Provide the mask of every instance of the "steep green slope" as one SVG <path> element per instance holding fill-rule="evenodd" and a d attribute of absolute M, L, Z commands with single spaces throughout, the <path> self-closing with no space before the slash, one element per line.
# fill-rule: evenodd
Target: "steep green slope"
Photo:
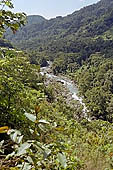
<path fill-rule="evenodd" d="M 82 96 L 83 96 L 91 116 L 92 116 L 96 119 L 101 119 L 113 122 L 113 109 L 112 105 L 113 97 L 112 69 L 113 57 L 113 0 L 100 0 L 97 4 L 91 5 L 73 13 L 65 17 L 58 17 L 54 19 L 48 20 L 42 22 L 29 25 L 27 30 L 22 29 L 23 32 L 20 31 L 15 35 L 8 34 L 8 38 L 17 46 L 24 50 L 33 51 L 30 56 L 31 63 L 37 64 L 41 58 L 45 58 L 49 59 L 53 61 L 52 67 L 54 74 L 65 73 L 71 75 L 78 84 L 80 88 Z M 99 63 L 96 66 L 92 64 L 93 60 L 94 60 L 96 64 L 99 59 Z M 92 59 L 93 54 L 96 59 Z"/>
<path fill-rule="evenodd" d="M 25 26 L 20 28 L 20 31 L 19 29 L 15 35 L 9 30 L 7 31 L 6 35 L 7 39 L 12 40 L 13 43 L 13 37 L 15 40 L 14 42 L 17 43 L 19 43 L 17 42 L 24 39 L 28 39 L 32 37 L 32 32 L 34 32 L 34 29 L 36 24 L 40 24 L 46 21 L 47 20 L 43 17 L 38 15 L 29 15 L 31 16 L 27 16 L 27 22 Z"/>
<path fill-rule="evenodd" d="M 53 48 L 57 48 L 57 51 L 61 51 L 61 47 L 67 49 L 71 47 L 71 43 L 68 48 L 65 45 L 65 41 L 69 40 L 70 42 L 70 39 L 76 43 L 77 40 L 81 39 L 82 36 L 83 40 L 86 36 L 88 37 L 92 36 L 99 35 L 106 31 L 112 26 L 113 26 L 112 17 L 113 2 L 112 0 L 106 1 L 108 0 L 103 0 L 97 3 L 98 4 L 91 5 L 73 13 L 73 14 L 69 15 L 66 17 L 58 17 L 54 19 L 48 20 L 43 20 L 43 22 L 36 22 L 32 24 L 32 21 L 31 24 L 30 23 L 28 27 L 25 27 L 15 35 L 8 34 L 7 37 L 8 39 L 17 44 L 17 46 L 22 48 L 23 49 L 30 49 L 36 50 L 41 48 L 41 49 L 45 50 L 49 48 L 50 48 L 51 44 L 53 44 Z M 60 48 L 56 45 L 58 42 L 58 45 L 60 40 Z M 34 16 L 30 17 L 33 21 Z M 50 49 L 51 52 L 54 49 Z M 66 51 L 64 50 L 62 49 L 62 51 Z"/>
<path fill-rule="evenodd" d="M 39 15 L 29 15 L 31 16 L 27 16 L 27 22 L 28 20 L 27 26 L 30 25 L 37 23 L 37 24 L 42 22 L 47 20 L 43 17 Z"/>
<path fill-rule="evenodd" d="M 96 120 L 89 122 L 88 120 L 79 118 L 75 120 L 76 116 L 81 113 L 81 107 L 76 101 L 72 101 L 70 104 L 66 102 L 61 94 L 63 86 L 55 82 L 45 86 L 45 78 L 40 73 L 40 68 L 35 65 L 31 65 L 28 60 L 28 56 L 22 52 L 10 49 L 5 49 L 4 53 L 0 52 L 1 56 L 5 55 L 0 60 L 0 123 L 0 169 L 18 170 L 23 168 L 27 170 L 35 169 L 36 170 L 40 169 L 41 170 L 57 170 L 61 169 L 70 170 L 109 170 L 113 169 L 113 162 L 112 158 L 113 154 L 113 134 L 112 132 L 113 124 L 106 121 Z"/>
<path fill-rule="evenodd" d="M 38 49 L 29 55 L 25 52 L 19 50 L 8 48 L 0 48 L 0 170 L 17 170 L 21 169 L 30 170 L 98 170 L 113 170 L 113 124 L 111 123 L 113 119 L 113 85 L 112 36 L 113 29 L 112 24 L 112 13 L 110 10 L 103 14 L 91 21 L 92 25 L 89 22 L 83 25 L 75 31 L 75 27 L 71 28 L 72 32 L 65 32 L 69 29 L 61 29 L 59 34 L 54 36 L 53 35 L 53 25 L 50 30 L 48 27 L 47 37 L 46 35 L 46 30 L 41 34 L 43 35 L 38 42 L 40 46 L 34 48 L 34 43 L 37 45 L 37 36 L 36 38 L 36 42 L 31 41 L 31 49 Z M 46 61 L 43 57 L 54 59 L 53 66 L 52 65 L 54 73 L 63 73 L 65 72 L 78 82 L 79 88 L 82 94 L 91 118 L 98 119 L 104 119 L 102 120 L 88 120 L 83 118 L 82 107 L 78 101 L 71 101 L 67 104 L 65 90 L 64 85 L 55 81 L 49 81 L 45 74 L 44 75 L 40 74 L 40 66 L 36 66 L 39 64 L 45 66 Z M 10 44 L 2 40 L 0 45 L 8 47 Z M 55 18 L 54 26 L 60 28 L 61 28 Z M 89 13 L 92 17 L 96 15 L 95 10 Z M 106 2 L 106 5 L 113 1 L 102 1 L 99 4 Z M 87 26 L 95 32 L 87 31 Z M 62 20 L 62 18 L 58 16 L 57 21 Z M 28 42 L 29 33 L 26 38 L 26 43 Z M 99 23 L 104 27 L 101 30 Z M 101 51 L 99 53 L 91 54 L 97 51 Z M 27 24 L 26 29 L 28 28 L 30 23 Z M 3 1 L 7 3 L 12 1 Z M 30 44 L 26 44 L 28 48 Z M 48 33 L 51 32 L 50 37 Z M 53 39 L 56 37 L 56 41 Z M 29 56 L 31 62 L 29 62 Z M 67 18 L 66 16 L 63 20 Z"/>

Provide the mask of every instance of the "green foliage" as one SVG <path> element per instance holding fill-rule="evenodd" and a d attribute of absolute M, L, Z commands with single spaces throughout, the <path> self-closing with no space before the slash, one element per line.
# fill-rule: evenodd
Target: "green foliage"
<path fill-rule="evenodd" d="M 35 52 L 31 52 L 29 55 L 29 59 L 31 64 L 41 65 L 39 66 L 44 67 L 48 66 L 47 59 L 48 58 L 45 53 L 38 52 L 40 53 Z"/>
<path fill-rule="evenodd" d="M 69 54 L 61 52 L 56 55 L 56 59 L 54 59 L 54 61 L 52 65 L 52 69 L 54 74 L 62 73 L 71 72 L 71 73 L 76 71 L 80 66 L 77 62 L 78 54 L 74 53 L 67 53 Z"/>
<path fill-rule="evenodd" d="M 65 55 L 63 60 L 65 64 L 65 58 L 68 53 L 77 53 L 77 59 L 76 57 L 77 64 L 81 65 L 84 60 L 85 60 L 92 54 L 100 51 L 108 56 L 111 55 L 112 51 L 113 41 L 111 38 L 107 38 L 107 42 L 105 37 L 102 36 L 109 32 L 109 36 L 112 37 L 112 30 L 111 32 L 113 25 L 112 19 L 113 13 L 113 4 L 112 0 L 107 1 L 107 0 L 103 1 L 101 3 L 101 1 L 96 4 L 88 6 L 65 17 L 57 17 L 53 19 L 40 21 L 41 22 L 34 21 L 37 17 L 31 16 L 28 17 L 28 21 L 32 18 L 33 23 L 29 24 L 25 27 L 24 27 L 19 31 L 18 31 L 16 35 L 11 35 L 13 34 L 7 32 L 6 37 L 19 47 L 26 50 L 26 49 L 31 52 L 32 51 L 46 53 L 49 57 L 52 60 L 56 58 L 59 58 L 59 52 L 61 52 L 65 54 Z M 64 66 L 67 67 L 66 63 Z M 74 62 L 76 65 L 75 61 Z"/>
<path fill-rule="evenodd" d="M 101 165 L 103 168 L 112 167 L 112 142 L 113 138 L 112 129 L 112 124 L 106 122 L 100 121 L 95 121 L 90 123 L 85 120 L 82 121 L 81 124 L 74 120 L 74 115 L 72 114 L 77 114 L 77 110 L 79 106 L 72 103 L 71 107 L 69 103 L 68 105 L 61 96 L 55 94 L 63 90 L 59 85 L 54 85 L 52 92 L 49 85 L 45 91 L 44 88 L 43 82 L 40 76 L 38 66 L 32 65 L 28 62 L 27 56 L 21 52 L 13 50 L 9 50 L 5 49 L 4 58 L 1 59 L 1 86 L 0 84 L 2 99 L 1 97 L 0 102 L 3 100 L 1 107 L 4 113 L 5 117 L 4 116 L 0 118 L 1 124 L 10 126 L 12 123 L 14 128 L 17 128 L 21 131 L 10 129 L 12 130 L 8 130 L 8 134 L 10 134 L 11 141 L 5 137 L 1 138 L 5 140 L 1 140 L 0 146 L 1 160 L 1 167 L 9 169 L 15 168 L 19 169 L 21 168 L 26 169 L 71 169 L 69 170 L 87 169 L 91 167 L 93 170 L 96 165 L 97 169 Z M 50 104 L 48 99 L 53 92 L 53 90 L 57 100 L 52 99 Z M 3 106 L 7 109 L 7 113 L 8 117 L 11 113 L 11 118 L 7 119 L 5 109 L 4 111 Z M 50 91 L 48 96 L 41 93 L 46 91 Z M 11 94 L 11 102 L 9 102 L 7 96 Z M 10 109 L 8 110 L 7 104 L 10 103 Z M 23 101 L 20 104 L 19 100 Z M 7 84 L 4 84 L 6 80 Z M 34 106 L 36 107 L 34 112 Z M 24 108 L 25 112 L 22 112 Z"/>
<path fill-rule="evenodd" d="M 48 21 L 40 17 L 28 17 L 33 26 L 32 27 L 28 21 L 26 28 L 28 31 L 22 28 L 23 33 L 19 32 L 16 37 L 29 39 L 29 35 L 33 37 L 29 40 L 20 43 L 30 50 L 36 49 L 36 51 L 30 53 L 30 55 L 14 49 L 1 48 L 0 51 L 0 130 L 0 169 L 18 170 L 20 169 L 27 170 L 43 170 L 41 169 L 50 170 L 102 170 L 113 169 L 113 126 L 112 122 L 113 118 L 113 72 L 112 49 L 113 43 L 111 38 L 106 39 L 105 37 L 106 33 L 111 35 L 112 29 L 112 0 L 103 0 L 95 5 L 84 8 L 66 17 L 59 17 Z M 73 79 L 78 82 L 81 94 L 84 96 L 84 100 L 89 111 L 90 116 L 96 119 L 104 119 L 102 120 L 93 120 L 89 122 L 87 119 L 83 119 L 82 107 L 79 102 L 70 100 L 65 88 L 59 82 L 51 82 L 51 85 L 47 80 L 45 74 L 43 77 L 40 73 L 40 65 L 47 66 L 47 61 L 49 58 L 54 61 L 52 67 L 55 74 L 62 73 L 67 73 L 72 75 Z M 3 7 L 1 11 L 1 35 L 6 27 L 6 26 L 10 27 L 14 33 L 23 22 L 25 15 L 17 14 L 4 10 L 4 5 L 13 8 L 12 1 L 9 0 L 0 2 Z M 2 46 L 10 46 L 8 43 L 1 40 Z M 34 23 L 38 21 L 38 25 Z M 94 53 L 99 51 L 102 53 Z M 27 32 L 27 38 L 26 36 L 25 32 Z"/>
<path fill-rule="evenodd" d="M 54 62 L 52 68 L 54 74 L 62 73 L 66 74 L 66 73 L 70 74 L 74 72 L 79 69 L 90 56 L 91 55 L 97 52 L 101 52 L 107 58 L 112 58 L 113 42 L 112 35 L 113 21 L 112 23 L 113 9 L 113 0 L 106 1 L 102 0 L 96 4 L 86 7 L 69 15 L 65 17 L 57 17 L 53 19 L 48 20 L 42 19 L 38 16 L 28 16 L 28 24 L 20 30 L 18 31 L 16 35 L 12 35 L 9 31 L 6 34 L 7 39 L 11 40 L 14 45 L 30 52 L 30 62 L 33 64 L 39 64 L 43 66 L 47 64 L 46 60 L 50 60 Z M 38 19 L 39 17 L 39 21 L 37 21 Z"/>
<path fill-rule="evenodd" d="M 7 159 L 10 167 L 12 167 L 12 160 L 15 168 L 25 167 L 27 166 L 31 169 L 60 169 L 68 169 L 72 170 L 83 169 L 103 169 L 107 168 L 112 169 L 112 159 L 113 147 L 112 143 L 113 141 L 112 124 L 102 121 L 95 121 L 89 122 L 86 120 L 82 120 L 81 124 L 76 121 L 72 119 L 68 120 L 66 114 L 59 112 L 57 103 L 55 108 L 48 107 L 48 118 L 50 120 L 49 124 L 45 121 L 38 121 L 32 124 L 30 124 L 29 129 L 31 134 L 28 140 L 24 140 L 23 135 L 19 132 L 15 130 L 9 130 L 8 134 L 10 134 L 12 140 L 17 143 L 13 153 L 7 155 L 6 159 L 2 162 L 2 166 L 7 165 Z M 1 145 L 2 152 L 4 147 L 2 140 Z M 51 111 L 49 109 L 53 109 L 53 115 L 51 115 Z M 40 109 L 39 114 L 42 114 L 42 111 Z M 40 118 L 38 114 L 37 120 Z M 36 126 L 40 124 L 44 126 Z"/>
<path fill-rule="evenodd" d="M 0 8 L 1 6 L 0 13 L 0 37 L 4 35 L 2 34 L 6 31 L 5 30 L 7 27 L 11 29 L 13 32 L 14 33 L 17 31 L 20 26 L 25 24 L 25 21 L 26 17 L 25 13 L 16 13 L 16 14 L 8 10 L 5 10 L 5 6 L 11 9 L 13 8 L 13 4 L 12 4 L 11 0 L 1 0 L 0 3 Z"/>
<path fill-rule="evenodd" d="M 112 104 L 113 90 L 113 86 L 112 82 L 113 82 L 112 78 L 113 72 L 113 63 L 112 59 L 105 59 L 101 54 L 97 53 L 98 54 L 91 55 L 87 63 L 77 72 L 76 79 L 79 85 L 82 95 L 84 95 L 84 98 L 86 102 L 87 106 L 90 111 L 90 115 L 97 119 L 101 119 L 111 121 L 112 123 L 113 119 L 113 115 Z"/>
<path fill-rule="evenodd" d="M 7 125 L 13 127 L 21 127 L 24 121 L 25 121 L 26 123 L 24 114 L 25 110 L 29 111 L 34 108 L 34 106 L 36 103 L 38 98 L 42 96 L 40 89 L 40 88 L 43 84 L 40 87 L 40 82 L 42 82 L 40 79 L 39 71 L 39 67 L 37 66 L 31 66 L 27 58 L 27 56 L 21 52 L 13 50 L 6 50 L 4 58 L 0 60 L 0 109 L 1 113 L 0 118 L 0 124 L 3 125 Z M 30 103 L 31 99 L 33 104 Z"/>

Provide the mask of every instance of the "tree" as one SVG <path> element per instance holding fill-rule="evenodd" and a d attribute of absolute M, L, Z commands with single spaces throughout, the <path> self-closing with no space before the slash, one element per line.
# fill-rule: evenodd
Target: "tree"
<path fill-rule="evenodd" d="M 41 92 L 43 91 L 42 85 L 43 87 L 42 79 L 40 79 L 40 75 L 39 74 L 40 68 L 39 66 L 31 65 L 29 61 L 28 62 L 28 57 L 25 53 L 18 51 L 10 49 L 11 50 L 6 49 L 4 53 L 4 57 L 0 59 L 0 124 L 2 125 L 6 125 L 10 127 L 16 128 L 20 128 L 24 125 L 25 125 L 26 120 L 24 115 L 25 111 L 29 112 L 34 109 L 35 104 L 36 106 L 37 98 L 39 98 L 41 94 L 42 96 Z"/>
<path fill-rule="evenodd" d="M 3 34 L 7 28 L 10 28 L 13 32 L 14 33 L 17 31 L 20 26 L 25 24 L 26 18 L 26 14 L 24 13 L 14 13 L 8 10 L 5 10 L 5 7 L 7 7 L 11 9 L 14 8 L 12 3 L 11 1 L 13 0 L 0 0 L 0 8 L 1 6 L 0 13 L 0 37 L 4 36 L 3 35 Z"/>

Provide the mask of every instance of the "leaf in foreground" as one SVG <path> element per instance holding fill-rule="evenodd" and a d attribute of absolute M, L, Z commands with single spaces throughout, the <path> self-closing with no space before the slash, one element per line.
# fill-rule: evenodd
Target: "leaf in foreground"
<path fill-rule="evenodd" d="M 31 144 L 30 144 L 26 142 L 22 144 L 21 143 L 20 147 L 19 147 L 16 155 L 19 156 L 25 154 L 27 149 L 30 148 Z"/>
<path fill-rule="evenodd" d="M 36 116 L 32 114 L 26 112 L 25 115 L 27 118 L 33 122 L 37 121 L 36 120 Z"/>
<path fill-rule="evenodd" d="M 60 153 L 58 153 L 58 159 L 64 169 L 65 168 L 67 167 L 67 164 L 66 161 L 67 163 L 66 156 Z"/>

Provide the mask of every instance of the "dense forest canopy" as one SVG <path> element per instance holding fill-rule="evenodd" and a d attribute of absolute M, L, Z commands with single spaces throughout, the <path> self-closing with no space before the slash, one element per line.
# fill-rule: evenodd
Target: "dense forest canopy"
<path fill-rule="evenodd" d="M 73 13 L 72 14 L 65 17 L 58 17 L 54 19 L 46 20 L 43 19 L 37 22 L 37 21 L 27 25 L 24 27 L 14 35 L 10 34 L 9 33 L 6 37 L 13 42 L 17 44 L 17 46 L 22 48 L 23 49 L 38 50 L 42 50 L 48 52 L 48 51 L 52 52 L 54 50 L 54 52 L 61 51 L 65 52 L 72 51 L 76 52 L 76 49 L 73 49 L 73 47 L 78 48 L 78 45 L 77 47 L 75 46 L 77 40 L 78 43 L 86 38 L 90 41 L 92 41 L 91 37 L 94 38 L 98 37 L 98 35 L 102 35 L 113 26 L 112 23 L 112 8 L 113 4 L 112 0 L 107 1 L 105 0 L 101 1 L 96 4 L 85 7 L 80 10 Z M 40 16 L 28 16 L 28 22 L 31 17 L 36 19 L 40 18 Z M 75 43 L 74 46 L 70 49 L 72 43 Z M 59 42 L 60 40 L 60 47 L 58 46 Z M 56 48 L 57 51 L 55 51 Z"/>
<path fill-rule="evenodd" d="M 65 17 L 60 16 L 53 19 L 48 20 L 38 15 L 27 16 L 23 13 L 12 13 L 13 4 L 11 0 L 0 1 L 1 10 L 0 11 L 0 33 L 1 37 L 0 42 L 0 169 L 3 170 L 61 170 L 113 170 L 113 0 L 101 0 L 96 4 L 85 7 Z M 58 76 L 65 76 L 65 79 L 69 79 L 79 87 L 79 93 L 82 97 L 90 119 L 83 115 L 83 105 L 78 101 L 71 99 L 68 91 L 62 82 L 51 80 L 45 75 L 41 74 L 42 67 L 48 67 L 48 60 L 52 60 L 52 63 L 49 74 L 54 74 Z M 5 10 L 5 6 L 9 7 L 9 10 Z"/>
<path fill-rule="evenodd" d="M 86 70 L 86 72 L 90 70 L 89 67 L 93 67 L 89 62 L 91 59 L 93 54 L 98 57 L 101 56 L 103 62 L 106 62 L 106 66 L 110 61 L 112 64 L 113 54 L 113 0 L 102 0 L 97 3 L 83 8 L 65 17 L 58 17 L 49 20 L 43 19 L 27 25 L 17 32 L 17 34 L 13 35 L 7 31 L 6 38 L 12 41 L 11 42 L 15 44 L 15 46 L 27 51 L 31 52 L 30 59 L 31 63 L 39 64 L 46 60 L 50 60 L 54 62 L 52 68 L 54 74 L 62 73 L 67 74 L 73 73 L 74 80 L 80 85 L 81 92 L 84 97 L 85 101 L 88 102 L 88 108 L 91 112 L 91 114 L 98 119 L 99 118 L 106 120 L 113 121 L 112 112 L 109 117 L 109 112 L 107 108 L 109 107 L 109 103 L 112 99 L 112 79 L 108 77 L 108 80 L 111 85 L 110 89 L 105 89 L 107 88 L 102 87 L 105 82 L 106 84 L 106 77 L 101 79 L 104 80 L 103 84 L 99 83 L 100 79 L 98 77 L 101 71 L 101 62 L 98 70 L 93 71 L 93 73 L 88 73 L 93 77 L 89 79 L 88 86 L 84 85 L 87 83 L 85 79 L 82 75 Z M 97 105 L 98 109 L 94 110 L 92 103 L 93 101 L 95 104 L 95 99 L 93 96 L 92 102 L 88 99 L 93 92 L 90 91 L 94 87 L 100 89 L 102 88 L 102 93 L 106 94 L 107 92 L 107 97 L 103 96 L 104 100 L 101 104 L 98 101 Z M 75 77 L 78 73 L 80 67 L 84 68 L 87 64 L 88 69 L 82 69 L 79 79 Z M 31 17 L 37 19 L 41 16 L 28 16 L 28 22 Z M 108 68 L 107 72 L 111 73 L 113 68 Z M 85 88 L 91 92 L 86 94 Z M 92 88 L 90 87 L 93 82 Z M 91 68 L 91 71 L 95 68 Z M 108 97 L 108 92 L 109 94 L 109 100 Z M 102 74 L 105 76 L 105 73 Z"/>

